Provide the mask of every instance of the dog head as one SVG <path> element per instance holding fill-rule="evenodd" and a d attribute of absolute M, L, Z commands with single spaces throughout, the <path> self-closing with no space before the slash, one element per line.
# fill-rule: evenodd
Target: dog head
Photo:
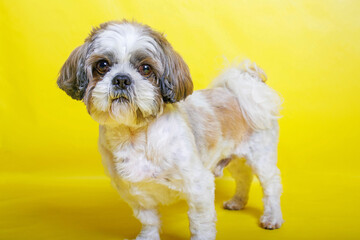
<path fill-rule="evenodd" d="M 181 57 L 172 47 L 163 35 L 153 30 L 148 26 L 133 22 L 122 21 L 105 23 L 94 29 L 86 40 L 84 44 L 78 47 L 72 52 L 60 71 L 59 77 L 57 81 L 59 87 L 75 100 L 83 100 L 90 115 L 101 124 L 117 123 L 132 126 L 140 126 L 162 113 L 165 104 L 174 103 L 186 98 L 194 90 L 188 67 Z"/>

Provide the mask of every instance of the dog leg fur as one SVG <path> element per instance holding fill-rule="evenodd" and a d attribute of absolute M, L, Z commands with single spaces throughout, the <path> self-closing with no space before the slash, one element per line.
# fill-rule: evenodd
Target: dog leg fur
<path fill-rule="evenodd" d="M 249 140 L 249 144 L 248 153 L 246 157 L 247 161 L 253 172 L 258 178 L 261 184 L 263 191 L 263 196 L 264 212 L 260 219 L 260 226 L 266 229 L 273 229 L 280 228 L 283 222 L 282 214 L 280 204 L 280 198 L 282 191 L 280 172 L 276 165 L 277 159 L 277 142 L 273 139 L 277 139 L 278 131 L 276 127 L 273 129 L 260 131 L 253 133 Z"/>
<path fill-rule="evenodd" d="M 216 219 L 216 215 L 214 201 L 214 192 L 215 186 L 213 173 L 204 169 L 203 171 L 198 171 L 192 176 L 192 180 L 187 185 L 188 192 L 186 193 L 189 207 L 188 215 L 190 223 L 191 240 L 215 240 L 216 234 L 216 229 L 215 225 Z"/>
<path fill-rule="evenodd" d="M 234 196 L 229 200 L 225 202 L 224 202 L 223 206 L 225 209 L 232 210 L 240 210 L 244 208 L 247 203 L 248 199 L 248 196 L 251 184 L 253 178 L 253 174 L 251 168 L 246 164 L 244 159 L 234 158 L 230 164 L 229 163 L 228 169 L 232 176 L 235 180 L 236 184 L 236 188 Z"/>

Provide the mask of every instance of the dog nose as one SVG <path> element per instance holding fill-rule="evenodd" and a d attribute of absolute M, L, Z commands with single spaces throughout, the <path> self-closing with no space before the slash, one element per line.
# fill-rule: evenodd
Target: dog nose
<path fill-rule="evenodd" d="M 121 74 L 116 75 L 113 79 L 112 82 L 112 84 L 116 87 L 121 89 L 125 89 L 130 85 L 131 85 L 132 82 L 130 77 L 127 75 Z"/>

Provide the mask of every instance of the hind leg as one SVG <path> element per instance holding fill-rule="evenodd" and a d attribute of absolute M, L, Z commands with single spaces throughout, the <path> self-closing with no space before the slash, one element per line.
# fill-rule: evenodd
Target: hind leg
<path fill-rule="evenodd" d="M 263 189 L 263 196 L 264 212 L 260 219 L 260 224 L 262 228 L 269 229 L 275 229 L 280 228 L 283 222 L 282 214 L 280 204 L 280 198 L 282 190 L 281 180 L 279 174 L 279 169 L 275 166 L 267 166 L 265 170 L 263 165 L 261 166 L 256 166 L 254 171 L 258 178 L 260 182 Z"/>
<path fill-rule="evenodd" d="M 280 203 L 280 198 L 282 191 L 280 172 L 276 165 L 277 161 L 277 134 L 276 130 L 266 130 L 268 131 L 258 132 L 251 137 L 249 145 L 249 151 L 246 158 L 254 173 L 258 178 L 261 184 L 263 191 L 263 196 L 264 212 L 260 219 L 260 225 L 266 229 L 274 229 L 278 228 L 282 225 L 283 221 Z"/>
<path fill-rule="evenodd" d="M 248 195 L 250 188 L 251 183 L 253 178 L 253 174 L 251 168 L 246 164 L 244 159 L 237 159 L 239 158 L 232 160 L 233 161 L 229 164 L 228 169 L 232 176 L 235 180 L 236 184 L 236 188 L 234 196 L 228 201 L 224 202 L 223 206 L 225 209 L 232 210 L 239 210 L 244 208 L 247 203 L 248 199 Z"/>

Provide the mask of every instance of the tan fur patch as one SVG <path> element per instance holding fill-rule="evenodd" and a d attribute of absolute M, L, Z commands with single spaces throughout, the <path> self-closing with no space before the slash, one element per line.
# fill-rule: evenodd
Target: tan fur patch
<path fill-rule="evenodd" d="M 208 89 L 203 91 L 203 94 L 207 99 L 212 107 L 215 114 L 221 126 L 221 131 L 224 138 L 231 139 L 240 142 L 245 134 L 249 130 L 249 126 L 247 125 L 243 115 L 240 108 L 239 104 L 235 96 L 231 95 L 226 89 L 220 88 L 214 89 Z"/>
<path fill-rule="evenodd" d="M 186 105 L 186 109 L 188 116 L 190 125 L 194 134 L 195 138 L 197 144 L 204 144 L 206 145 L 198 148 L 202 150 L 204 146 L 207 152 L 208 151 L 216 147 L 218 140 L 220 136 L 220 126 L 216 118 L 216 117 L 211 109 L 199 109 L 199 107 L 187 102 Z"/>

